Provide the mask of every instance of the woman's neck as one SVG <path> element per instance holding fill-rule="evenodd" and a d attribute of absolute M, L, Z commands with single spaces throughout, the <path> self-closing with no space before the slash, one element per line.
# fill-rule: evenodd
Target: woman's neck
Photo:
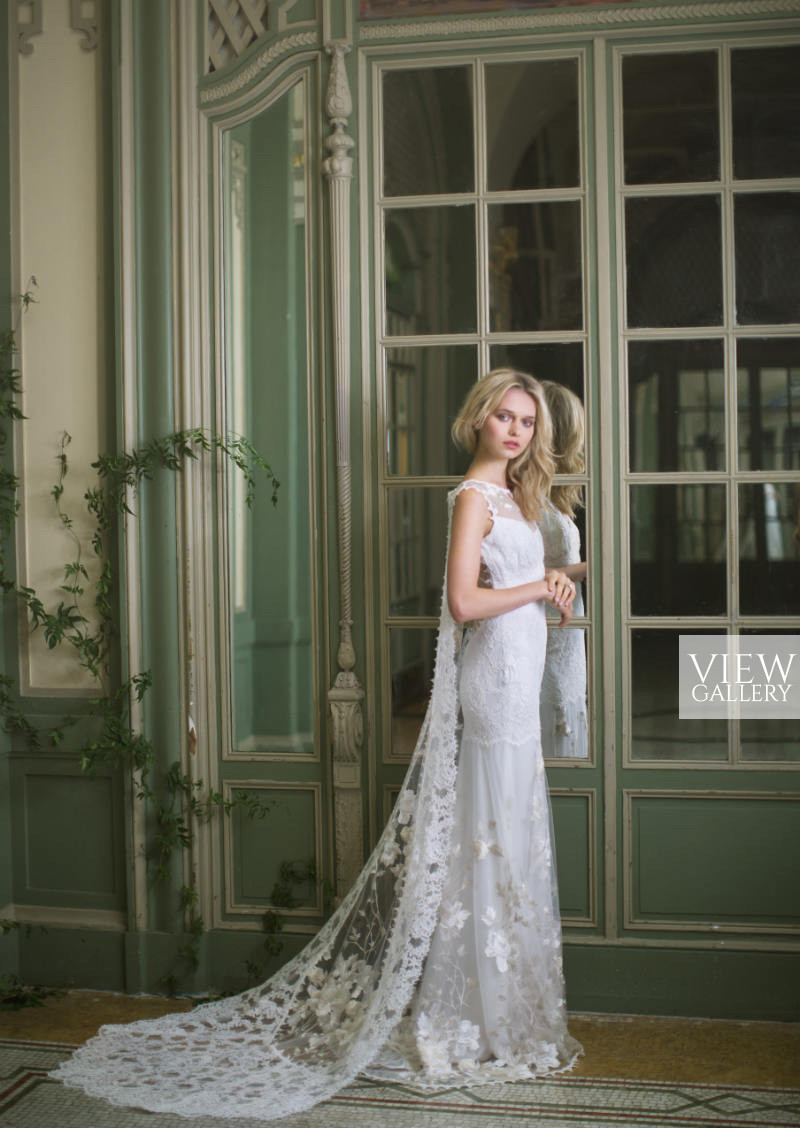
<path fill-rule="evenodd" d="M 500 461 L 476 459 L 470 465 L 465 475 L 466 478 L 473 478 L 494 484 L 504 489 L 508 488 L 506 473 L 508 460 L 504 459 Z"/>

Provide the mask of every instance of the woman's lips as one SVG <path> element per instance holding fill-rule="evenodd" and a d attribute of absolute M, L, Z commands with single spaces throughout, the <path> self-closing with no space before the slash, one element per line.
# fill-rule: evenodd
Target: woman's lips
<path fill-rule="evenodd" d="M 516 442 L 511 441 L 507 441 L 504 445 L 513 449 L 518 449 L 520 445 Z"/>

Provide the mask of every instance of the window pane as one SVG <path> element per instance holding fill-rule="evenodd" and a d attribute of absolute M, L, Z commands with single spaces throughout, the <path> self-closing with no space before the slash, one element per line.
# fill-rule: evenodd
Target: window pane
<path fill-rule="evenodd" d="M 386 432 L 388 470 L 391 475 L 464 475 L 472 456 L 457 449 L 450 436 L 450 427 L 467 393 L 478 377 L 477 352 L 474 346 L 387 349 Z"/>
<path fill-rule="evenodd" d="M 726 761 L 728 757 L 728 722 L 724 720 L 701 719 L 683 720 L 678 717 L 678 659 L 680 630 L 656 630 L 639 629 L 631 631 L 631 756 L 636 760 L 697 761 Z M 692 630 L 697 634 L 716 633 Z"/>
<path fill-rule="evenodd" d="M 549 380 L 563 385 L 584 401 L 583 358 L 583 345 L 577 341 L 563 344 L 555 343 L 534 344 L 530 343 L 492 345 L 490 353 L 492 367 L 511 367 L 534 375 L 538 379 Z"/>
<path fill-rule="evenodd" d="M 630 55 L 623 59 L 623 114 L 625 179 L 628 184 L 682 182 L 719 179 L 719 134 L 717 56 L 715 52 Z"/>
<path fill-rule="evenodd" d="M 389 335 L 400 335 L 475 331 L 477 323 L 476 300 L 476 261 L 474 208 L 469 207 L 428 207 L 388 210 L 385 214 L 386 292 L 386 330 Z"/>
<path fill-rule="evenodd" d="M 389 629 L 392 710 L 391 733 L 391 756 L 406 759 L 412 755 L 426 711 L 431 687 L 435 654 L 436 632 L 433 628 L 393 628 Z"/>
<path fill-rule="evenodd" d="M 764 483 L 739 484 L 740 577 L 740 606 L 743 614 L 800 614 L 800 498 L 800 483 Z"/>
<path fill-rule="evenodd" d="M 660 327 L 722 324 L 722 296 L 720 202 L 717 196 L 684 196 L 686 197 L 631 198 L 626 201 L 627 308 L 629 327 Z"/>
<path fill-rule="evenodd" d="M 746 761 L 775 762 L 800 761 L 800 740 L 797 720 L 770 719 L 769 721 L 741 720 L 741 758 Z"/>
<path fill-rule="evenodd" d="M 800 469 L 800 338 L 778 338 L 774 339 L 742 339 L 737 342 L 739 465 L 742 470 L 781 470 Z"/>
<path fill-rule="evenodd" d="M 723 470 L 726 466 L 725 446 L 723 345 L 721 341 L 634 341 L 629 344 L 629 393 L 630 467 L 632 471 Z"/>
<path fill-rule="evenodd" d="M 583 322 L 582 303 L 581 232 L 580 202 L 567 201 L 533 204 L 494 205 L 488 208 L 489 224 L 490 328 L 498 332 L 534 330 L 581 329 Z"/>
<path fill-rule="evenodd" d="M 633 615 L 696 615 L 723 614 L 727 613 L 726 582 L 727 539 L 726 534 L 726 488 L 721 484 L 675 485 L 631 485 L 631 606 Z"/>
<path fill-rule="evenodd" d="M 733 113 L 733 151 L 734 175 L 740 179 L 800 176 L 800 131 L 797 124 L 800 119 L 800 44 L 756 49 L 738 49 L 731 52 L 731 66 Z"/>
<path fill-rule="evenodd" d="M 446 488 L 407 487 L 387 490 L 389 580 L 389 614 L 393 616 L 439 616 L 441 608 L 442 583 L 446 554 L 447 518 Z"/>
<path fill-rule="evenodd" d="M 797 322 L 800 318 L 800 193 L 739 194 L 735 196 L 734 215 L 737 320 L 739 324 Z"/>
<path fill-rule="evenodd" d="M 578 102 L 578 59 L 545 60 L 486 66 L 487 139 L 488 190 L 515 190 L 578 186 L 580 181 Z"/>
<path fill-rule="evenodd" d="M 759 720 L 752 719 L 740 721 L 741 758 L 746 761 L 775 762 L 800 761 L 800 726 L 796 720 L 783 720 L 779 719 Z M 753 630 L 744 630 L 740 633 L 744 636 L 749 634 L 792 635 L 800 634 L 797 628 L 784 630 L 757 628 Z"/>
<path fill-rule="evenodd" d="M 436 194 L 472 191 L 474 186 L 473 164 L 472 81 L 470 68 L 464 66 L 413 70 L 386 71 L 383 76 L 384 191 L 387 196 Z"/>

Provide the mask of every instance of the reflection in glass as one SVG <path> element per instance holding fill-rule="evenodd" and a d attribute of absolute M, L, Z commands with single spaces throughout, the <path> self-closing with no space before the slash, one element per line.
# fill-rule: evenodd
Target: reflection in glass
<path fill-rule="evenodd" d="M 742 470 L 800 470 L 800 338 L 751 339 L 747 338 L 737 342 L 739 465 Z"/>
<path fill-rule="evenodd" d="M 389 615 L 394 616 L 439 616 L 442 591 L 441 578 L 443 574 L 446 554 L 447 510 L 446 496 L 447 488 L 404 487 L 387 489 L 389 576 Z"/>
<path fill-rule="evenodd" d="M 582 627 L 561 628 L 557 626 L 558 616 L 548 615 L 548 632 L 546 658 L 540 698 L 540 712 L 542 751 L 545 759 L 588 759 L 590 754 L 589 747 L 587 688 L 587 662 L 588 632 Z M 583 614 L 582 606 L 575 614 Z"/>
<path fill-rule="evenodd" d="M 622 62 L 624 154 L 625 179 L 628 184 L 680 182 L 713 180 L 719 178 L 719 133 L 717 52 L 693 52 L 666 55 L 636 54 L 625 56 Z"/>
<path fill-rule="evenodd" d="M 734 221 L 737 323 L 741 324 L 797 322 L 800 317 L 800 192 L 737 194 L 734 198 Z"/>
<path fill-rule="evenodd" d="M 769 762 L 800 762 L 800 740 L 797 720 L 770 719 L 768 722 L 752 720 L 741 720 L 741 758 L 746 761 Z"/>
<path fill-rule="evenodd" d="M 229 487 L 228 540 L 231 602 L 232 697 L 234 749 L 251 752 L 312 753 L 313 745 L 309 466 L 309 413 L 306 335 L 306 135 L 305 88 L 302 82 L 257 117 L 229 131 L 225 143 L 227 204 L 224 218 L 227 422 L 230 430 L 246 434 L 266 453 L 281 482 L 281 504 L 273 508 L 268 490 L 257 492 L 252 510 L 245 507 L 240 476 L 232 474 Z"/>
<path fill-rule="evenodd" d="M 489 231 L 490 328 L 496 332 L 535 330 L 580 329 L 583 323 L 582 301 L 581 228 L 580 202 L 576 201 L 490 205 L 488 209 Z"/>
<path fill-rule="evenodd" d="M 390 661 L 392 696 L 391 757 L 409 759 L 413 752 L 426 711 L 432 683 L 436 640 L 436 630 L 431 628 L 391 627 L 389 631 Z"/>
<path fill-rule="evenodd" d="M 580 180 L 578 86 L 578 60 L 574 58 L 487 65 L 485 70 L 487 117 L 487 169 L 489 190 L 516 190 L 579 186 Z"/>
<path fill-rule="evenodd" d="M 731 52 L 731 75 L 733 110 L 733 152 L 734 176 L 740 179 L 749 179 L 800 176 L 800 132 L 797 125 L 800 112 L 800 87 L 797 82 L 800 71 L 800 44 L 782 46 L 736 49 Z"/>
<path fill-rule="evenodd" d="M 740 609 L 743 614 L 800 614 L 800 482 L 760 482 L 739 484 Z"/>
<path fill-rule="evenodd" d="M 388 335 L 471 332 L 477 327 L 475 215 L 473 207 L 442 206 L 386 210 L 385 217 L 386 329 Z"/>
<path fill-rule="evenodd" d="M 697 761 L 726 761 L 728 757 L 728 722 L 724 720 L 683 720 L 678 717 L 679 641 L 680 630 L 635 629 L 631 633 L 631 755 L 634 760 Z M 692 634 L 709 634 L 716 633 L 692 629 Z"/>
<path fill-rule="evenodd" d="M 471 69 L 465 66 L 385 71 L 383 77 L 384 167 L 384 191 L 387 196 L 417 195 L 468 192 L 474 188 L 473 159 L 472 89 Z"/>
<path fill-rule="evenodd" d="M 549 380 L 567 387 L 583 401 L 584 397 L 583 360 L 583 346 L 580 342 L 554 343 L 549 342 L 540 344 L 529 343 L 492 345 L 490 352 L 492 368 L 507 366 L 530 373 L 538 379 Z"/>
<path fill-rule="evenodd" d="M 723 614 L 727 612 L 726 581 L 727 542 L 726 529 L 726 489 L 723 484 L 665 485 L 642 484 L 630 486 L 631 532 L 631 608 L 634 615 L 696 615 Z"/>
<path fill-rule="evenodd" d="M 722 324 L 722 293 L 720 199 L 715 196 L 698 196 L 631 198 L 626 201 L 627 309 L 629 327 L 660 327 Z"/>
<path fill-rule="evenodd" d="M 673 340 L 667 341 L 632 341 L 629 345 L 629 419 L 630 467 L 632 471 L 724 470 L 726 466 L 723 355 L 723 341 L 707 340 L 695 341 Z"/>
<path fill-rule="evenodd" d="M 391 475 L 463 475 L 472 458 L 455 446 L 450 436 L 450 427 L 466 395 L 478 377 L 477 352 L 474 346 L 447 347 L 400 347 L 387 350 L 386 436 L 388 469 Z"/>

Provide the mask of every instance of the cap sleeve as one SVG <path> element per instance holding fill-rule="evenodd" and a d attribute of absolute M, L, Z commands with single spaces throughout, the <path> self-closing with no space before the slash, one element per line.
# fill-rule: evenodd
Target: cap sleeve
<path fill-rule="evenodd" d="M 465 490 L 473 490 L 481 495 L 487 504 L 492 521 L 496 518 L 498 510 L 497 503 L 497 498 L 489 484 L 473 479 L 465 479 L 453 490 L 448 495 L 448 500 L 451 511 L 456 499 Z"/>

